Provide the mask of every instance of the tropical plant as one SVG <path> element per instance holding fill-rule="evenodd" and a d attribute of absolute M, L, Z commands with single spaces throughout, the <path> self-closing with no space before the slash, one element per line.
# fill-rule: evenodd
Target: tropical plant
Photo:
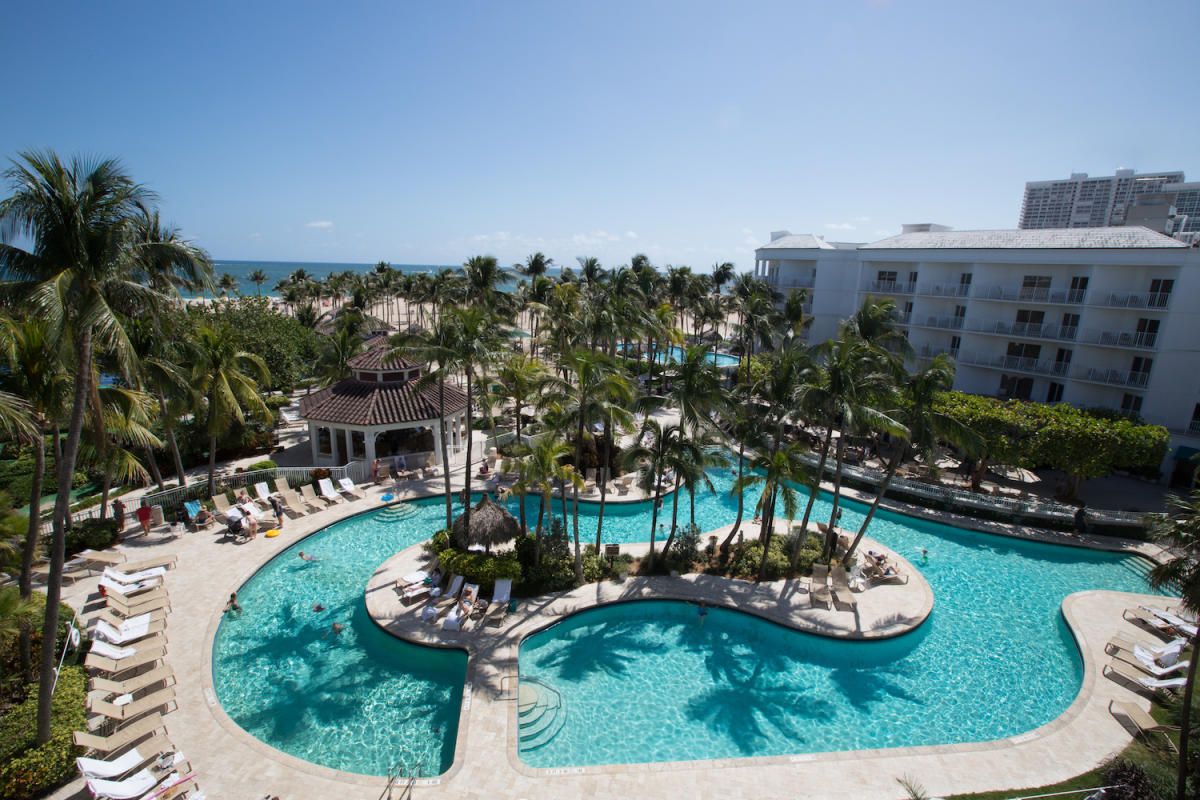
<path fill-rule="evenodd" d="M 256 285 L 256 295 L 261 295 L 261 287 L 268 279 L 268 277 L 262 269 L 255 269 L 247 276 L 250 281 Z"/>

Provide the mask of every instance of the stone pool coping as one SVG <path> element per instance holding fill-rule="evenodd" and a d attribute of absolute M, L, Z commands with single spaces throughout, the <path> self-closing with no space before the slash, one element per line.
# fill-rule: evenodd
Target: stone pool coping
<path fill-rule="evenodd" d="M 560 798 L 590 798 L 601 795 L 671 798 L 720 794 L 724 798 L 793 797 L 817 785 L 829 800 L 876 798 L 892 800 L 899 794 L 896 777 L 916 775 L 932 794 L 1013 789 L 1059 781 L 1082 772 L 1128 744 L 1131 734 L 1106 710 L 1109 698 L 1147 702 L 1124 686 L 1100 676 L 1105 641 L 1118 630 L 1130 634 L 1134 627 L 1120 619 L 1121 609 L 1142 599 L 1161 603 L 1162 598 L 1096 590 L 1069 596 L 1062 609 L 1084 656 L 1084 677 L 1079 695 L 1063 715 L 1032 732 L 996 742 L 770 757 L 543 770 L 514 765 L 493 747 L 502 741 L 507 756 L 510 709 L 515 715 L 515 703 L 495 698 L 504 689 L 501 669 L 515 671 L 515 659 L 489 667 L 469 659 L 463 712 L 470 711 L 468 725 L 460 726 L 454 766 L 442 776 L 417 782 L 417 796 Z M 269 560 L 304 537 L 358 512 L 376 510 L 387 487 L 367 487 L 368 499 L 334 507 L 288 522 L 283 536 L 237 545 L 218 545 L 203 533 L 168 538 L 159 527 L 152 536 L 132 538 L 118 547 L 132 560 L 171 552 L 179 555 L 179 566 L 166 576 L 174 607 L 168 618 L 169 653 L 166 660 L 176 673 L 178 709 L 164 718 L 170 738 L 197 768 L 200 783 L 209 796 L 260 796 L 267 792 L 289 798 L 376 799 L 387 782 L 382 778 L 343 772 L 289 756 L 253 738 L 229 719 L 212 695 L 211 647 L 225 599 Z M 930 518 L 960 527 L 1078 546 L 1093 544 L 1091 540 L 1026 528 L 1003 532 L 977 520 L 934 512 Z M 93 577 L 64 588 L 64 599 L 79 609 L 96 586 Z M 1153 556 L 1156 550 L 1141 543 L 1097 540 L 1105 548 Z M 51 795 L 55 798 L 75 797 L 83 783 L 77 780 Z M 440 481 L 431 481 L 421 496 L 439 494 Z M 499 758 L 462 758 L 467 753 L 492 753 Z M 894 509 L 919 517 L 924 510 L 898 506 Z"/>

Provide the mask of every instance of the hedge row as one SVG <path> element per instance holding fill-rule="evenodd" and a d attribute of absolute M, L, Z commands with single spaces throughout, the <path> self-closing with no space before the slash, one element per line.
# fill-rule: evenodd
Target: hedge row
<path fill-rule="evenodd" d="M 51 738 L 40 746 L 36 745 L 37 695 L 36 690 L 0 720 L 0 800 L 29 800 L 69 781 L 76 776 L 75 758 L 83 753 L 83 748 L 76 747 L 72 741 L 72 732 L 86 729 L 86 693 L 87 677 L 83 667 L 69 666 L 62 669 L 52 703 Z"/>

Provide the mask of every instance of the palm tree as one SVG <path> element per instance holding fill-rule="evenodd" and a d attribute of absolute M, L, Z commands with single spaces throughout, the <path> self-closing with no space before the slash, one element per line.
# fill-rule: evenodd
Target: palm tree
<path fill-rule="evenodd" d="M 763 487 L 755 510 L 761 521 L 759 540 L 763 549 L 763 556 L 759 566 L 758 581 L 765 581 L 771 541 L 775 525 L 775 512 L 778 501 L 782 497 L 785 517 L 790 523 L 795 518 L 798 507 L 798 493 L 794 485 L 802 482 L 808 475 L 808 469 L 803 459 L 807 449 L 799 443 L 790 443 L 769 453 L 761 452 L 751 459 L 751 471 L 745 473 L 734 483 L 734 491 L 743 492 L 748 487 L 758 485 Z"/>
<path fill-rule="evenodd" d="M 65 166 L 54 153 L 26 152 L 6 173 L 14 194 L 0 204 L 0 268 L 13 283 L 13 292 L 26 298 L 33 312 L 67 333 L 74 346 L 74 395 L 62 457 L 58 462 L 58 481 L 41 658 L 37 742 L 44 743 L 50 737 L 50 708 L 65 540 L 65 522 L 84 418 L 88 408 L 95 346 L 112 353 L 118 362 L 131 362 L 131 348 L 113 304 L 154 308 L 163 293 L 155 286 L 202 282 L 209 265 L 165 258 L 129 260 L 126 249 L 141 201 L 150 199 L 152 193 L 132 181 L 115 159 L 92 162 L 76 158 Z M 33 245 L 28 251 L 6 242 L 13 234 L 24 235 Z M 146 264 L 162 272 L 149 275 Z"/>
<path fill-rule="evenodd" d="M 488 399 L 489 406 L 498 406 L 506 402 L 512 405 L 515 418 L 515 432 L 518 443 L 523 443 L 523 413 L 526 408 L 536 405 L 538 400 L 555 379 L 553 375 L 542 362 L 534 359 L 522 352 L 517 352 L 505 357 L 488 381 L 494 388 Z"/>
<path fill-rule="evenodd" d="M 1152 538 L 1163 546 L 1162 556 L 1169 559 L 1153 567 L 1149 574 L 1150 584 L 1156 588 L 1168 588 L 1181 596 L 1183 607 L 1194 615 L 1200 612 L 1200 492 L 1193 492 L 1189 499 L 1172 495 L 1169 499 L 1172 513 L 1157 520 L 1151 530 Z M 1176 800 L 1183 800 L 1188 797 L 1187 790 L 1189 758 L 1190 720 L 1200 649 L 1200 631 L 1191 637 L 1192 658 L 1188 671 L 1182 700 L 1176 792 Z"/>
<path fill-rule="evenodd" d="M 268 279 L 268 277 L 263 269 L 256 269 L 247 276 L 250 281 L 256 285 L 256 296 L 261 294 L 261 287 Z"/>
<path fill-rule="evenodd" d="M 549 268 L 554 265 L 553 259 L 546 256 L 539 251 L 528 256 L 523 264 L 514 264 L 513 269 L 522 275 L 534 278 L 545 276 Z"/>
<path fill-rule="evenodd" d="M 89 430 L 92 419 L 85 420 L 85 433 L 80 450 L 80 459 L 102 471 L 101 518 L 106 516 L 109 494 L 114 479 L 126 483 L 134 481 L 145 483 L 150 475 L 139 461 L 132 448 L 144 451 L 153 464 L 153 449 L 161 448 L 162 443 L 149 429 L 154 398 L 144 392 L 113 386 L 106 386 L 97 391 L 97 399 L 101 408 L 102 430 Z"/>
<path fill-rule="evenodd" d="M 222 296 L 226 296 L 232 294 L 236 294 L 240 284 L 236 277 L 229 273 L 223 273 L 217 282 L 217 286 Z"/>
<path fill-rule="evenodd" d="M 940 393 L 950 389 L 954 378 L 954 362 L 947 354 L 940 354 L 927 366 L 918 372 L 904 376 L 898 388 L 900 408 L 886 414 L 904 427 L 895 436 L 884 479 L 862 524 L 845 557 L 846 566 L 851 566 L 854 553 L 872 520 L 900 464 L 907 459 L 910 451 L 915 449 L 929 466 L 935 464 L 938 442 L 942 440 L 950 441 L 970 456 L 980 449 L 981 441 L 978 435 L 956 419 L 936 409 L 935 402 Z"/>
<path fill-rule="evenodd" d="M 508 279 L 508 271 L 499 267 L 497 259 L 491 256 L 473 256 L 465 262 L 462 268 L 466 286 L 466 298 L 468 302 L 480 305 L 495 313 L 508 310 L 510 303 L 510 296 L 500 292 L 499 287 Z"/>
<path fill-rule="evenodd" d="M 644 421 L 636 443 L 621 455 L 626 469 L 639 469 L 639 487 L 645 492 L 652 495 L 653 505 L 650 529 L 650 549 L 648 559 L 648 570 L 654 570 L 658 512 L 662 495 L 663 477 L 672 464 L 684 462 L 686 457 L 681 457 L 680 441 L 684 433 L 678 424 L 663 425 L 648 416 Z M 678 502 L 677 496 L 673 502 Z"/>
<path fill-rule="evenodd" d="M 213 494 L 216 456 L 218 437 L 227 430 L 232 420 L 244 423 L 247 415 L 266 420 L 270 413 L 258 390 L 258 386 L 269 381 L 269 372 L 261 357 L 255 354 L 237 349 L 233 329 L 227 325 L 215 328 L 205 325 L 196 333 L 193 381 L 197 394 L 205 400 L 206 406 L 205 430 L 209 438 L 208 493 Z"/>
<path fill-rule="evenodd" d="M 734 264 L 730 262 L 725 262 L 713 265 L 711 275 L 711 282 L 716 293 L 720 294 L 722 289 L 725 284 L 731 282 L 735 277 L 737 273 Z"/>
<path fill-rule="evenodd" d="M 4 378 L 4 387 L 28 402 L 32 428 L 24 438 L 32 445 L 34 457 L 26 535 L 22 549 L 18 585 L 20 599 L 29 600 L 32 592 L 32 569 L 41 526 L 41 500 L 45 467 L 45 438 L 62 414 L 70 391 L 69 379 L 62 361 L 61 343 L 55 331 L 42 319 L 34 317 L 20 322 L 5 320 L 5 338 L 8 371 Z M 32 660 L 29 620 L 23 618 L 19 646 L 22 675 L 30 675 Z"/>
<path fill-rule="evenodd" d="M 347 363 L 363 351 L 364 341 L 351 325 L 338 325 L 333 334 L 325 340 L 317 366 L 317 372 L 320 385 L 326 386 L 348 377 L 353 373 Z"/>
<path fill-rule="evenodd" d="M 529 491 L 539 491 L 542 498 L 535 531 L 535 563 L 540 564 L 543 538 L 543 518 L 548 515 L 553 520 L 552 493 L 554 485 L 574 481 L 578 476 L 570 466 L 561 462 L 572 452 L 570 446 L 562 439 L 553 435 L 544 435 L 538 439 L 529 455 L 520 461 L 518 485 L 522 494 Z M 521 501 L 521 513 L 524 517 L 524 497 Z"/>

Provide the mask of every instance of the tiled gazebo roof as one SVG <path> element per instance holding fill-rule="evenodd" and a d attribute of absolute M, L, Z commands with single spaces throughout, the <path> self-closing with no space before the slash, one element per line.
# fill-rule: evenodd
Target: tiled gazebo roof
<path fill-rule="evenodd" d="M 309 420 L 362 427 L 391 425 L 435 420 L 439 419 L 438 386 L 432 385 L 418 392 L 414 382 L 371 382 L 348 378 L 313 394 L 300 398 L 300 416 Z M 448 384 L 444 388 L 445 414 L 449 415 L 463 410 L 468 402 L 465 394 L 455 386 Z"/>

